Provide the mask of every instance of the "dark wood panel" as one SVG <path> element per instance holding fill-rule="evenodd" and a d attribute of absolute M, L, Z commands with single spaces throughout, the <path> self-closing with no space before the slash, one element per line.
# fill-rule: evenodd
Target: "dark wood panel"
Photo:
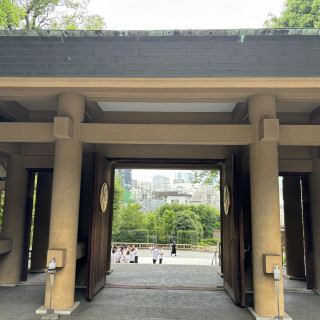
<path fill-rule="evenodd" d="M 87 300 L 92 300 L 97 292 L 106 284 L 107 251 L 108 231 L 108 221 L 109 223 L 108 209 L 104 214 L 101 210 L 100 205 L 100 192 L 101 186 L 106 182 L 110 191 L 110 186 L 108 183 L 107 178 L 108 162 L 97 153 L 94 153 L 93 170 L 94 174 L 93 193 L 92 199 L 93 199 L 91 216 L 90 219 L 89 231 L 88 248 L 88 272 L 87 295 Z"/>
<path fill-rule="evenodd" d="M 108 224 L 108 231 L 107 252 L 107 274 L 111 272 L 111 256 L 110 251 L 111 253 L 112 233 L 113 215 L 113 211 L 114 191 L 114 186 L 115 170 L 111 162 L 108 162 L 108 183 L 110 183 L 109 196 L 110 194 L 109 199 L 108 213 L 109 219 Z"/>
<path fill-rule="evenodd" d="M 28 175 L 28 182 L 26 202 L 25 220 L 24 229 L 24 237 L 22 257 L 22 263 L 21 268 L 20 281 L 27 281 L 28 266 L 29 258 L 29 252 L 31 232 L 32 218 L 33 204 L 33 200 L 35 181 L 35 173 L 29 170 Z"/>
<path fill-rule="evenodd" d="M 240 236 L 240 232 L 243 232 L 243 227 L 239 221 L 238 181 L 238 156 L 233 156 L 231 160 L 227 160 L 223 166 L 222 175 L 222 193 L 226 185 L 230 190 L 231 203 L 228 215 L 225 212 L 222 204 L 222 230 L 223 252 L 222 256 L 223 262 L 224 286 L 227 292 L 237 305 L 244 305 L 244 286 L 242 285 L 244 274 L 243 266 L 244 252 L 240 253 L 240 247 L 243 247 L 243 235 Z"/>
<path fill-rule="evenodd" d="M 306 271 L 307 289 L 313 290 L 315 285 L 314 262 L 314 252 L 312 236 L 311 214 L 310 207 L 309 180 L 307 176 L 302 176 L 301 178 L 303 209 L 304 231 L 305 258 L 306 264 Z"/>

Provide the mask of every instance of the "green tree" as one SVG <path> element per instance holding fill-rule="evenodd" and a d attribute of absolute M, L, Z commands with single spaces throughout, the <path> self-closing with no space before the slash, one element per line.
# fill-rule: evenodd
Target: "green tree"
<path fill-rule="evenodd" d="M 185 211 L 180 211 L 176 213 L 175 212 L 173 223 L 173 229 L 176 233 L 179 230 L 196 230 L 196 222 L 194 218 L 194 214 L 192 211 L 188 210 L 183 210 Z"/>
<path fill-rule="evenodd" d="M 106 27 L 105 23 L 102 17 L 98 15 L 89 15 L 87 7 L 90 0 L 1 0 L 12 4 L 2 8 L 8 8 L 8 10 L 2 10 L 0 5 L 0 20 L 1 18 L 1 12 L 4 17 L 0 26 L 5 29 L 25 29 L 29 30 L 50 29 L 85 30 L 90 30 L 105 29 Z"/>
<path fill-rule="evenodd" d="M 145 218 L 145 225 L 150 235 L 154 235 L 156 232 L 159 225 L 158 218 L 158 216 L 156 212 L 151 212 L 147 214 Z"/>
<path fill-rule="evenodd" d="M 120 211 L 120 230 L 125 230 L 144 229 L 146 226 L 146 218 L 144 214 L 141 210 L 142 206 L 137 203 L 133 203 L 122 207 Z"/>
<path fill-rule="evenodd" d="M 173 210 L 166 210 L 162 216 L 163 228 L 165 233 L 170 235 L 173 229 L 173 225 L 175 213 Z"/>
<path fill-rule="evenodd" d="M 114 191 L 113 210 L 113 231 L 114 233 L 119 231 L 121 218 L 120 220 L 120 212 L 123 205 L 124 189 L 122 186 L 121 181 L 121 176 L 117 173 L 115 177 L 114 187 Z"/>
<path fill-rule="evenodd" d="M 11 0 L 1 0 L 0 5 L 0 29 L 12 29 L 18 27 L 23 16 L 23 10 Z"/>
<path fill-rule="evenodd" d="M 194 170 L 193 173 L 192 181 L 190 181 L 194 184 L 214 185 L 215 185 L 219 184 L 220 180 L 220 171 L 218 170 Z"/>
<path fill-rule="evenodd" d="M 198 216 L 200 220 L 201 224 L 203 228 L 203 234 L 204 238 L 211 238 L 213 234 L 213 229 L 220 229 L 220 212 L 214 207 L 207 205 L 197 205 L 199 206 L 194 206 L 193 210 Z"/>
<path fill-rule="evenodd" d="M 284 4 L 284 9 L 279 17 L 276 16 L 270 13 L 269 18 L 264 24 L 266 27 L 281 28 L 320 28 L 320 0 L 286 0 Z"/>

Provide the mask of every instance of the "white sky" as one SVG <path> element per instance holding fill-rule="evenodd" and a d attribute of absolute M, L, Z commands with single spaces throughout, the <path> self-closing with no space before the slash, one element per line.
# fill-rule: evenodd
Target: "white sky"
<path fill-rule="evenodd" d="M 140 181 L 143 181 L 152 182 L 152 177 L 155 175 L 161 175 L 166 176 L 170 178 L 170 182 L 173 182 L 173 179 L 175 179 L 177 171 L 193 172 L 189 170 L 164 170 L 158 169 L 160 170 L 150 169 L 133 169 L 132 174 L 132 179 Z"/>
<path fill-rule="evenodd" d="M 162 0 L 158 1 L 152 0 L 90 0 L 89 13 L 99 14 L 104 17 L 108 30 L 150 30 L 173 29 L 231 29 L 254 28 L 263 28 L 264 21 L 268 19 L 268 14 L 270 12 L 279 16 L 283 8 L 284 0 Z"/>

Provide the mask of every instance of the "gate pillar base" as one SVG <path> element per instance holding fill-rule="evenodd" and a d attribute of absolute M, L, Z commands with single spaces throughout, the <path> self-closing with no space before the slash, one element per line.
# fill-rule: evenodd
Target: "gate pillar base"
<path fill-rule="evenodd" d="M 73 306 L 71 308 L 65 309 L 54 310 L 54 314 L 59 315 L 71 315 L 80 304 L 80 302 L 79 301 L 75 301 Z M 44 305 L 42 306 L 36 310 L 36 314 L 42 315 L 46 315 L 47 314 L 47 310 Z"/>
<path fill-rule="evenodd" d="M 260 315 L 256 313 L 252 307 L 249 307 L 248 310 L 250 314 L 253 318 L 253 319 L 260 320 L 273 320 L 276 318 L 274 317 L 265 317 Z M 285 313 L 283 317 L 282 318 L 284 320 L 292 320 L 292 319 L 289 315 Z M 281 319 L 281 317 L 279 318 Z"/>

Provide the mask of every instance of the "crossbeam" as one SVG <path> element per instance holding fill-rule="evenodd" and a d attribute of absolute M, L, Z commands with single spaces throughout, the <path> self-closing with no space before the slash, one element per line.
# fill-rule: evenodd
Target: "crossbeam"
<path fill-rule="evenodd" d="M 235 145 L 250 145 L 253 141 L 253 126 L 249 124 L 237 124 L 193 125 L 159 124 L 116 124 L 94 123 L 80 123 L 80 140 L 85 143 L 110 144 L 145 145 L 217 145 L 224 146 Z M 60 136 L 54 133 L 54 123 L 5 122 L 0 123 L 0 148 L 5 145 L 9 146 L 13 143 L 25 142 L 36 143 L 50 143 L 55 142 L 56 138 L 64 138 L 72 139 L 72 134 Z M 285 146 L 320 146 L 320 125 L 280 125 L 278 144 Z"/>
<path fill-rule="evenodd" d="M 80 126 L 80 138 L 82 142 L 88 143 L 131 144 L 168 144 L 191 145 L 247 145 L 251 143 L 253 138 L 253 131 L 251 125 L 185 125 L 149 124 L 96 124 L 82 123 Z"/>
<path fill-rule="evenodd" d="M 14 122 L 2 122 L 0 125 L 0 142 L 54 142 L 55 138 L 53 134 L 53 123 L 38 123 L 18 122 L 20 123 Z"/>

